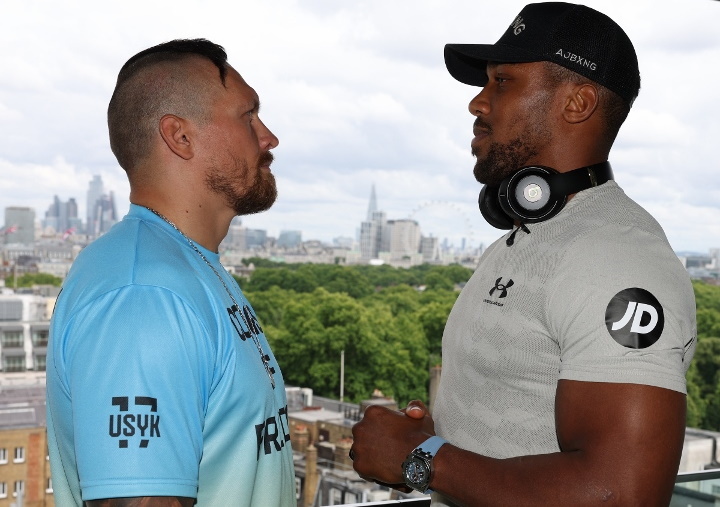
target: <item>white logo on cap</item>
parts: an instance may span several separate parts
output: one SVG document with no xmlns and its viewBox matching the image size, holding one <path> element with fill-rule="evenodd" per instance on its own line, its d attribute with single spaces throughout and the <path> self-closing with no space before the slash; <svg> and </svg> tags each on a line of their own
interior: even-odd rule
<svg viewBox="0 0 720 507">
<path fill-rule="evenodd" d="M 570 52 L 565 52 L 561 49 L 558 49 L 555 54 L 560 56 L 565 59 L 584 67 L 586 67 L 592 70 L 596 70 L 597 66 L 594 62 L 589 61 L 588 59 Z"/>
<path fill-rule="evenodd" d="M 525 28 L 525 26 L 524 21 L 522 17 L 518 16 L 514 21 L 512 25 L 513 29 L 513 33 L 518 36 Z"/>
</svg>

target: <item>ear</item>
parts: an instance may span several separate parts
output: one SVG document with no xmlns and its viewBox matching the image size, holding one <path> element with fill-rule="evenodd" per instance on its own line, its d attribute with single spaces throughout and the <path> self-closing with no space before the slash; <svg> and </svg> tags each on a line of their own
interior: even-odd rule
<svg viewBox="0 0 720 507">
<path fill-rule="evenodd" d="M 188 121 L 175 115 L 167 114 L 160 119 L 159 126 L 160 134 L 167 147 L 174 153 L 185 160 L 191 159 L 194 155 L 194 148 L 191 142 L 190 125 Z"/>
<path fill-rule="evenodd" d="M 597 87 L 593 84 L 589 83 L 573 86 L 571 93 L 567 97 L 565 107 L 563 111 L 563 117 L 567 122 L 572 124 L 584 122 L 591 117 L 598 107 L 599 95 Z"/>
</svg>

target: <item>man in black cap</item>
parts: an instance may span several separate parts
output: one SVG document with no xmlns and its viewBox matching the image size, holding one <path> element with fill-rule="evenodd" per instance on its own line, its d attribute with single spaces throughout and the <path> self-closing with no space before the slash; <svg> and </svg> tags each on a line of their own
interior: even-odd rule
<svg viewBox="0 0 720 507">
<path fill-rule="evenodd" d="M 555 2 L 526 5 L 495 45 L 448 44 L 445 49 L 445 62 L 453 78 L 484 89 L 469 103 L 475 118 L 471 147 L 476 158 L 475 177 L 484 186 L 480 195 L 481 213 L 492 226 L 512 231 L 488 248 L 452 310 L 443 337 L 443 373 L 432 417 L 420 402 L 411 402 L 402 413 L 371 406 L 354 429 L 353 466 L 363 477 L 401 489 L 433 492 L 433 505 L 668 505 L 683 446 L 686 384 L 684 376 L 694 352 L 696 332 L 694 296 L 689 278 L 672 250 L 659 224 L 616 185 L 608 159 L 612 144 L 640 89 L 637 55 L 626 33 L 606 15 L 584 6 Z"/>
</svg>

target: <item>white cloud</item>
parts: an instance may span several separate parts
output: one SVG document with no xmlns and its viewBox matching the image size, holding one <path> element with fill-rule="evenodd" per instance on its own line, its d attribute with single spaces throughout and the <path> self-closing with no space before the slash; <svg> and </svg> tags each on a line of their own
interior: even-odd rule
<svg viewBox="0 0 720 507">
<path fill-rule="evenodd" d="M 473 179 L 469 145 L 472 121 L 466 105 L 478 90 L 455 82 L 445 70 L 442 54 L 445 42 L 494 43 L 526 1 L 426 0 L 293 0 L 224 2 L 179 0 L 171 5 L 155 1 L 97 2 L 82 0 L 43 2 L 7 0 L 0 18 L 0 67 L 0 208 L 26 202 L 43 214 L 54 195 L 76 198 L 83 209 L 87 184 L 93 174 L 101 174 L 107 188 L 115 190 L 120 213 L 127 211 L 128 183 L 108 147 L 105 112 L 119 67 L 134 53 L 165 40 L 180 37 L 206 37 L 225 46 L 231 62 L 261 96 L 263 119 L 281 140 L 273 169 L 279 181 L 280 199 L 271 211 L 243 219 L 248 226 L 267 228 L 274 236 L 282 229 L 302 229 L 305 237 L 353 236 L 366 211 L 371 183 L 376 183 L 380 205 L 391 218 L 403 218 L 424 203 L 437 201 L 447 204 L 426 206 L 418 220 L 428 228 L 464 231 L 471 222 L 475 239 L 487 243 L 500 234 L 483 222 L 475 205 L 479 186 Z M 715 224 L 720 200 L 715 145 L 720 133 L 716 84 L 720 79 L 720 32 L 713 26 L 720 13 L 720 3 L 707 0 L 588 0 L 588 4 L 615 18 L 633 38 L 641 63 L 643 89 L 610 157 L 619 181 L 630 195 L 656 214 L 677 249 L 703 250 L 720 244 Z"/>
</svg>

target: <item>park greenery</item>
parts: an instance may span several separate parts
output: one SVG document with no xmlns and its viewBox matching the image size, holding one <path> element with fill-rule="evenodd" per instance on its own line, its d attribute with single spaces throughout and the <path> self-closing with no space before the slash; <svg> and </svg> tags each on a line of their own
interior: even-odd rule
<svg viewBox="0 0 720 507">
<path fill-rule="evenodd" d="M 441 340 L 445 322 L 462 286 L 472 274 L 471 270 L 457 265 L 445 266 L 423 265 L 405 269 L 386 266 L 351 266 L 277 263 L 252 257 L 244 262 L 254 264 L 256 268 L 250 279 L 238 278 L 239 283 L 254 306 L 283 371 L 287 384 L 313 388 L 317 395 L 338 398 L 340 391 L 340 359 L 343 349 L 345 360 L 344 399 L 356 402 L 369 398 L 375 388 L 395 398 L 401 406 L 412 399 L 428 400 L 429 367 L 441 364 Z M 698 341 L 695 356 L 688 372 L 688 426 L 720 431 L 720 286 L 693 281 L 697 303 Z"/>
<path fill-rule="evenodd" d="M 50 274 L 44 273 L 25 273 L 18 277 L 16 282 L 14 275 L 11 275 L 5 278 L 5 286 L 7 287 L 28 288 L 40 285 L 48 285 L 57 287 L 61 286 L 63 279 Z"/>
<path fill-rule="evenodd" d="M 720 286 L 707 284 L 699 281 L 693 281 L 695 291 L 697 312 L 697 325 L 698 339 L 694 358 L 687 373 L 688 387 L 688 400 L 687 425 L 694 427 L 720 431 Z"/>
<path fill-rule="evenodd" d="M 441 340 L 446 318 L 459 293 L 457 289 L 469 279 L 472 270 L 459 266 L 418 266 L 408 269 L 399 269 L 388 266 L 351 266 L 304 264 L 277 264 L 261 259 L 249 259 L 256 267 L 250 279 L 238 278 L 239 283 L 253 305 L 283 371 L 287 384 L 313 388 L 317 395 L 338 398 L 340 391 L 340 364 L 343 351 L 345 360 L 344 400 L 357 402 L 366 399 L 377 389 L 403 403 L 413 399 L 426 399 L 430 365 L 440 363 Z"/>
<path fill-rule="evenodd" d="M 250 278 L 236 278 L 253 305 L 280 364 L 287 384 L 313 388 L 318 395 L 336 398 L 340 395 L 340 358 L 343 350 L 345 362 L 344 399 L 356 402 L 367 399 L 375 389 L 395 398 L 401 406 L 411 399 L 428 400 L 429 367 L 441 364 L 441 341 L 445 322 L 463 284 L 469 279 L 472 271 L 459 265 L 439 266 L 425 264 L 406 269 L 383 266 L 357 265 L 353 266 L 277 263 L 257 257 L 244 261 L 257 267 Z M 695 355 L 687 374 L 688 387 L 687 426 L 720 431 L 720 287 L 695 280 L 694 285 L 697 309 L 697 343 Z M 12 275 L 4 280 L 7 287 L 60 286 L 62 279 L 44 273 L 18 276 L 17 285 Z"/>
</svg>

